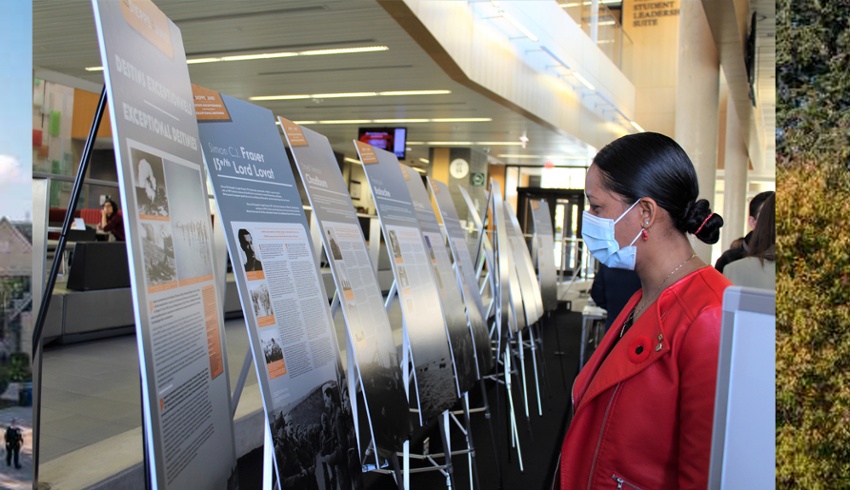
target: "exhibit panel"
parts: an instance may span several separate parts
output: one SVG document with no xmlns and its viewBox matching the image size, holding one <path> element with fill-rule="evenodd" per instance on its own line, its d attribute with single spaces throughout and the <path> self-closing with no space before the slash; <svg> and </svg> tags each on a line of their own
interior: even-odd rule
<svg viewBox="0 0 850 490">
<path fill-rule="evenodd" d="M 543 305 L 539 286 L 529 251 L 514 211 L 509 202 L 504 202 L 508 238 L 511 246 L 513 263 L 518 277 L 526 316 L 527 324 L 532 326 L 543 314 Z"/>
<path fill-rule="evenodd" d="M 372 191 L 394 274 L 398 298 L 403 316 L 404 332 L 408 340 L 419 399 L 420 414 L 423 425 L 454 405 L 460 395 L 456 377 L 453 356 L 430 259 L 427 252 L 414 208 L 396 156 L 361 142 L 354 141 Z"/>
<path fill-rule="evenodd" d="M 461 227 L 453 201 L 445 183 L 428 178 L 428 183 L 442 219 L 448 244 L 453 256 L 456 275 L 462 291 L 468 319 L 476 345 L 476 353 L 480 375 L 484 375 L 492 370 L 495 364 L 486 323 L 486 311 L 478 289 L 479 285 L 470 253 L 466 243 L 465 232 Z"/>
<path fill-rule="evenodd" d="M 145 451 L 153 488 L 225 488 L 235 465 L 230 399 L 223 330 L 223 314 L 215 279 L 211 225 L 189 77 L 180 30 L 149 1 L 112 2 L 92 0 L 111 119 L 131 277 L 142 386 Z"/>
<path fill-rule="evenodd" d="M 408 404 L 405 397 L 407 390 L 400 366 L 402 335 L 401 328 L 394 332 L 387 315 L 382 296 L 359 223 L 344 181 L 328 140 L 323 135 L 278 117 L 320 229 L 323 243 L 337 290 L 337 296 L 347 326 L 349 366 L 353 363 L 357 372 L 347 372 L 350 386 L 358 378 L 364 397 L 373 439 L 379 449 L 393 452 L 401 450 L 412 429 Z M 350 391 L 353 405 L 354 393 Z"/>
<path fill-rule="evenodd" d="M 533 200 L 530 203 L 532 218 L 534 226 L 534 242 L 537 253 L 535 254 L 539 284 L 543 305 L 545 311 L 554 311 L 557 307 L 557 289 L 554 259 L 554 233 L 552 227 L 552 221 L 547 201 L 543 199 Z"/>
<path fill-rule="evenodd" d="M 479 377 L 475 351 L 478 347 L 474 344 L 472 327 L 467 321 L 460 289 L 452 269 L 448 251 L 420 174 L 405 165 L 401 164 L 400 169 L 407 185 L 427 250 L 440 298 L 456 366 L 456 372 L 461 393 L 468 392 L 475 384 Z M 487 340 L 487 333 L 482 324 L 478 332 L 484 334 L 483 340 Z M 489 349 L 489 341 L 479 347 Z"/>
<path fill-rule="evenodd" d="M 332 481 L 325 467 L 314 463 L 320 460 L 329 460 L 341 488 L 352 488 L 361 475 L 357 443 L 349 398 L 327 296 L 312 246 L 308 226 L 295 180 L 271 111 L 201 87 L 193 86 L 200 138 L 228 248 L 246 325 L 266 417 L 274 447 L 274 464 L 283 488 L 301 488 L 315 483 L 325 488 Z"/>
<path fill-rule="evenodd" d="M 468 235 L 470 238 L 476 235 L 473 246 L 477 256 L 474 262 L 478 268 L 486 265 L 486 280 L 490 295 L 488 302 L 489 317 L 495 315 L 496 319 L 496 334 L 501 341 L 503 324 L 506 328 L 508 311 L 501 308 L 501 302 L 497 293 L 498 281 L 498 268 L 496 262 L 496 256 L 493 244 L 488 236 L 488 232 L 484 228 L 484 223 L 472 198 L 463 186 L 457 186 L 467 206 L 468 216 L 473 220 L 476 232 Z M 490 199 L 488 192 L 488 197 L 485 203 L 485 214 Z M 483 286 L 480 290 L 484 299 Z M 477 268 L 476 273 L 481 274 Z M 482 251 L 484 255 L 482 260 Z"/>
</svg>

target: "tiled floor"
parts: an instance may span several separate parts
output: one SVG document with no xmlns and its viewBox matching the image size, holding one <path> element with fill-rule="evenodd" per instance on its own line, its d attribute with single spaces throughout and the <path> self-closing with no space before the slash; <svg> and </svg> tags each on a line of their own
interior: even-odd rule
<svg viewBox="0 0 850 490">
<path fill-rule="evenodd" d="M 138 354 L 135 335 L 124 336 L 55 347 L 48 346 L 44 352 L 42 378 L 42 398 L 39 458 L 41 463 L 49 461 L 93 443 L 141 426 L 141 413 Z M 248 339 L 242 318 L 225 321 L 229 372 L 232 391 L 237 380 L 248 346 Z M 257 384 L 257 380 L 252 366 L 245 385 Z"/>
</svg>

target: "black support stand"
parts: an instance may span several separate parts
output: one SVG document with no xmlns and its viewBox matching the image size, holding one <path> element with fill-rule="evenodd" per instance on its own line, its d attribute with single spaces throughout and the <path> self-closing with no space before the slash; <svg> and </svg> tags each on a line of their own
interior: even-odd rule
<svg viewBox="0 0 850 490">
<path fill-rule="evenodd" d="M 94 144 L 107 103 L 107 95 L 105 86 L 101 92 L 100 98 L 93 119 L 91 127 L 84 146 L 76 176 L 74 181 L 68 206 L 57 245 L 51 270 L 47 278 L 33 332 L 33 365 L 34 373 L 33 400 L 33 488 L 38 488 L 41 402 L 42 384 L 42 360 L 43 349 L 42 336 L 46 317 L 67 241 L 67 237 L 93 151 Z M 147 454 L 143 448 L 145 471 L 145 480 L 146 488 L 150 488 Z M 142 430 L 144 438 L 144 428 Z"/>
<path fill-rule="evenodd" d="M 107 97 L 105 86 L 102 91 L 89 134 L 86 140 L 77 174 L 74 182 L 68 207 L 62 227 L 52 266 L 43 294 L 33 333 L 33 364 L 36 372 L 33 396 L 34 407 L 33 414 L 33 484 L 36 489 L 38 485 L 41 401 L 42 367 L 42 336 L 45 320 L 64 252 L 67 240 L 67 236 L 81 190 L 87 168 L 90 161 L 96 136 L 105 110 Z"/>
</svg>

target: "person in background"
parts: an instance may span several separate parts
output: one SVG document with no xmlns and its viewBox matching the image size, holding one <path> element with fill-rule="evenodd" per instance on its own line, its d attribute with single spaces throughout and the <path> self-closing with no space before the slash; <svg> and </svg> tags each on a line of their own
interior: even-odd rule
<svg viewBox="0 0 850 490">
<path fill-rule="evenodd" d="M 558 479 L 561 490 L 620 488 L 671 489 L 705 489 L 708 481 L 723 292 L 731 282 L 696 255 L 687 234 L 709 244 L 717 242 L 723 221 L 699 195 L 697 172 L 684 150 L 673 139 L 658 133 L 644 132 L 624 136 L 607 145 L 597 154 L 586 176 L 585 192 L 591 208 L 583 214 L 582 238 L 593 256 L 609 267 L 635 270 L 642 285 L 624 307 L 574 382 L 572 396 L 574 413 L 562 446 Z"/>
<path fill-rule="evenodd" d="M 6 458 L 7 466 L 11 466 L 14 458 L 14 464 L 16 469 L 21 469 L 22 467 L 19 460 L 20 450 L 23 445 L 23 432 L 20 427 L 17 426 L 17 419 L 12 419 L 5 433 Z"/>
<path fill-rule="evenodd" d="M 605 332 L 609 329 L 621 310 L 632 296 L 641 286 L 640 280 L 636 273 L 632 270 L 612 268 L 600 263 L 599 267 L 591 287 L 591 297 L 596 305 L 606 310 L 607 314 Z"/>
<path fill-rule="evenodd" d="M 758 215 L 758 221 L 749 240 L 748 252 L 745 257 L 727 265 L 722 273 L 736 285 L 771 290 L 775 290 L 775 195 L 771 195 L 764 203 Z"/>
<path fill-rule="evenodd" d="M 109 232 L 116 241 L 125 241 L 125 234 L 122 217 L 118 212 L 118 205 L 111 199 L 106 199 L 103 204 L 102 209 L 102 216 L 100 224 L 98 224 L 97 229 L 104 232 Z"/>
<path fill-rule="evenodd" d="M 765 191 L 756 195 L 749 203 L 749 209 L 748 226 L 751 231 L 743 238 L 743 242 L 739 245 L 735 245 L 738 239 L 731 244 L 729 249 L 722 254 L 715 263 L 715 268 L 723 274 L 725 266 L 746 256 L 748 252 L 750 239 L 757 224 L 759 213 L 765 201 L 771 196 L 775 194 L 774 191 Z"/>
</svg>

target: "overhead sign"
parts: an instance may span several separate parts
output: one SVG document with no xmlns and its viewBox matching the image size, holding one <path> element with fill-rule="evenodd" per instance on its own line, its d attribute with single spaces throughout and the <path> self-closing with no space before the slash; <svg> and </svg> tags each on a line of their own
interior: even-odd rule
<svg viewBox="0 0 850 490">
<path fill-rule="evenodd" d="M 218 118 L 205 116 L 199 125 L 200 139 L 225 235 L 241 302 L 265 411 L 274 444 L 274 464 L 284 488 L 328 487 L 336 480 L 343 489 L 353 488 L 351 482 L 361 478 L 357 444 L 346 382 L 327 296 L 312 246 L 309 230 L 297 186 L 271 111 L 194 85 L 196 105 L 208 108 L 211 100 L 221 104 Z M 324 465 L 314 462 L 328 460 Z"/>
<path fill-rule="evenodd" d="M 484 173 L 480 172 L 472 172 L 470 181 L 473 186 L 484 186 L 486 181 L 486 177 Z"/>
<path fill-rule="evenodd" d="M 92 1 L 108 97 L 129 260 L 142 383 L 143 417 L 146 445 L 145 450 L 153 488 L 226 488 L 235 463 L 228 376 L 224 350 L 223 309 L 214 279 L 212 229 L 189 75 L 180 31 L 150 0 Z"/>
</svg>

